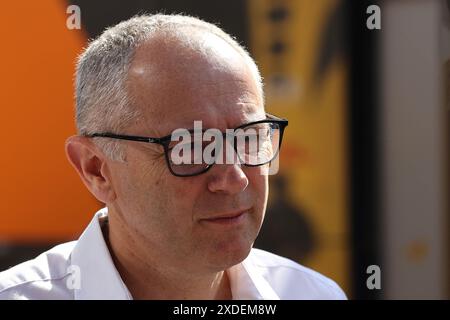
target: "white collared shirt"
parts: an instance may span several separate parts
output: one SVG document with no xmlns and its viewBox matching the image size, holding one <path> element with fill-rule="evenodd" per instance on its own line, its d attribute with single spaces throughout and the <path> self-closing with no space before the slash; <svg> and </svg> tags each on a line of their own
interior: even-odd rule
<svg viewBox="0 0 450 320">
<path fill-rule="evenodd" d="M 115 267 L 102 233 L 99 218 L 107 215 L 107 208 L 98 211 L 78 241 L 73 241 L 59 245 L 40 255 L 36 258 L 18 265 L 0 273 L 0 299 L 123 299 L 127 300 L 132 299 L 131 295 Z M 259 249 L 252 249 L 248 257 L 242 262 L 227 270 L 233 299 L 238 300 L 247 299 L 251 300 L 264 299 L 274 300 L 283 299 L 346 299 L 345 294 L 335 282 L 316 272 L 287 259 Z"/>
</svg>

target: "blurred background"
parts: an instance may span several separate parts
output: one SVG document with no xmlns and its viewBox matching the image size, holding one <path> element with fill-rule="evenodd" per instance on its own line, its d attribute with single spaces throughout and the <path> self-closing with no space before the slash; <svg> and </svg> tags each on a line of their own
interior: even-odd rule
<svg viewBox="0 0 450 320">
<path fill-rule="evenodd" d="M 279 174 L 270 177 L 271 191 L 266 221 L 255 246 L 293 259 L 334 279 L 352 299 L 449 299 L 450 295 L 449 143 L 450 73 L 450 0 L 388 0 L 384 1 L 316 0 L 133 0 L 123 1 L 53 0 L 49 1 L 7 1 L 1 5 L 0 28 L 2 42 L 0 92 L 1 103 L 0 132 L 2 147 L 0 162 L 0 271 L 35 256 L 58 243 L 77 239 L 94 214 L 103 205 L 91 196 L 67 161 L 64 152 L 64 139 L 75 133 L 73 79 L 76 58 L 89 39 L 96 37 L 106 27 L 139 13 L 187 13 L 217 24 L 248 48 L 258 64 L 265 80 L 267 111 L 289 120 L 281 156 Z"/>
</svg>

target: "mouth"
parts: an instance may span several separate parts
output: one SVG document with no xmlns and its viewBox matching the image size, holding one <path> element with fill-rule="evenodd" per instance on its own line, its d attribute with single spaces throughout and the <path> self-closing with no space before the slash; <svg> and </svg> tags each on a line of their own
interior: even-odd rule
<svg viewBox="0 0 450 320">
<path fill-rule="evenodd" d="M 216 216 L 209 218 L 202 219 L 203 222 L 222 225 L 229 225 L 236 224 L 244 220 L 245 216 L 250 213 L 250 209 L 244 209 L 246 210 L 241 210 L 239 211 L 221 214 L 219 214 Z"/>
</svg>

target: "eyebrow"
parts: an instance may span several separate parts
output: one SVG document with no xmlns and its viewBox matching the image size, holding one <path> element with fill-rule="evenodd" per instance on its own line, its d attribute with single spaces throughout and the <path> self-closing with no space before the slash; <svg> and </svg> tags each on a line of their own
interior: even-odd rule
<svg viewBox="0 0 450 320">
<path fill-rule="evenodd" d="M 256 120 L 244 123 L 241 124 L 232 128 L 225 128 L 225 130 L 235 130 L 246 126 L 251 124 L 256 123 L 256 124 L 260 121 L 268 120 L 272 120 L 267 118 Z M 203 124 L 201 132 L 204 132 L 211 129 L 216 129 L 222 132 L 222 133 L 226 133 L 225 132 L 221 130 L 214 127 L 209 127 L 203 128 Z M 185 129 L 189 132 L 191 133 L 195 133 L 195 129 L 193 128 L 178 128 L 172 131 L 172 132 L 178 129 Z M 172 134 L 160 138 L 162 139 L 167 137 L 171 137 Z M 203 121 L 201 120 L 193 120 L 196 121 Z"/>
<path fill-rule="evenodd" d="M 161 143 L 165 141 L 170 141 L 173 133 L 169 135 L 161 137 L 147 137 L 132 135 L 115 134 L 113 133 L 106 132 L 104 133 L 95 133 L 86 136 L 91 137 L 106 137 L 126 140 L 135 141 L 147 142 L 152 143 Z M 266 117 L 264 119 L 258 120 L 253 121 L 242 124 L 234 128 L 227 128 L 231 130 L 236 130 L 244 127 L 251 124 L 255 124 L 260 123 L 273 121 L 278 122 L 286 122 L 286 126 L 288 120 L 277 117 L 266 112 L 265 115 Z M 195 133 L 195 129 L 185 129 L 191 133 Z M 202 129 L 202 133 L 203 132 L 209 129 Z M 194 120 L 197 121 L 202 121 L 200 120 Z"/>
</svg>

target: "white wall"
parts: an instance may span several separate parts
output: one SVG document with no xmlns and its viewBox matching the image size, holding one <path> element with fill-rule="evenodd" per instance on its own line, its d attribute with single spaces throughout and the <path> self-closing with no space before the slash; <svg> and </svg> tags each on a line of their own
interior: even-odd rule
<svg viewBox="0 0 450 320">
<path fill-rule="evenodd" d="M 447 255 L 449 250 L 447 240 L 448 228 L 446 202 L 448 195 L 446 188 L 446 142 L 445 135 L 446 115 L 442 98 L 442 78 L 441 49 L 439 33 L 442 22 L 442 2 L 437 0 L 389 0 L 382 3 L 381 8 L 382 25 L 381 34 L 381 68 L 382 110 L 381 123 L 382 181 L 381 185 L 383 213 L 382 217 L 383 265 L 382 272 L 383 298 L 394 299 L 447 298 Z"/>
</svg>

